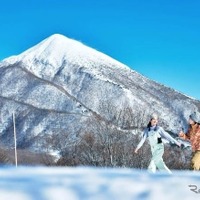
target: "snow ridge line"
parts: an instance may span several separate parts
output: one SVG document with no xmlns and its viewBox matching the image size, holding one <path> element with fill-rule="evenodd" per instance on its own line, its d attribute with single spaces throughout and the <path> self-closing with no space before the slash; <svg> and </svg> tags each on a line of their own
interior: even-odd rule
<svg viewBox="0 0 200 200">
<path fill-rule="evenodd" d="M 130 129 L 125 129 L 114 124 L 107 119 L 101 116 L 101 115 L 94 111 L 89 108 L 79 100 L 68 92 L 68 91 L 61 86 L 46 79 L 41 78 L 34 74 L 26 68 L 24 63 L 20 62 L 14 64 L 6 66 L 5 68 L 18 68 L 20 69 L 29 75 L 43 82 L 56 88 L 60 91 L 65 95 L 77 103 L 82 104 L 80 105 L 84 108 L 94 116 L 94 118 L 99 120 L 102 121 L 108 125 L 112 126 L 121 131 L 133 130 L 135 128 L 131 127 Z M 22 105 L 29 106 L 34 109 L 57 113 L 64 114 L 78 115 L 86 117 L 90 117 L 90 115 L 85 115 L 80 113 L 76 113 L 70 112 L 60 111 L 52 109 L 39 108 L 30 104 L 16 100 L 12 98 L 1 96 L 0 97 L 1 98 L 2 98 L 13 101 Z M 20 66 L 21 65 L 23 66 Z"/>
<path fill-rule="evenodd" d="M 46 111 L 50 113 L 66 114 L 69 115 L 79 115 L 89 117 L 88 115 L 85 115 L 78 113 L 73 112 L 61 111 L 53 109 L 50 109 L 40 108 L 27 103 L 16 100 L 12 98 L 0 95 L 0 98 L 14 102 L 21 105 L 24 105 L 31 108 L 43 111 Z"/>
<path fill-rule="evenodd" d="M 95 118 L 104 122 L 109 125 L 111 125 L 117 128 L 118 130 L 119 128 L 119 127 L 112 123 L 108 120 L 101 116 L 101 115 L 94 111 L 89 108 L 79 100 L 75 97 L 73 96 L 61 86 L 46 79 L 41 78 L 37 76 L 24 67 L 19 66 L 19 68 L 35 78 L 50 85 L 55 87 L 60 91 L 70 98 L 74 101 L 77 102 L 92 114 Z"/>
</svg>

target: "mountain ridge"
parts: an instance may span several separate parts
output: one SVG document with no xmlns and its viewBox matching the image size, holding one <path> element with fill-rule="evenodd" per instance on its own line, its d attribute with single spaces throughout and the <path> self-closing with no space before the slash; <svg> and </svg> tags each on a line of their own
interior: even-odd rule
<svg viewBox="0 0 200 200">
<path fill-rule="evenodd" d="M 5 122 L 0 138 L 6 143 L 10 140 L 8 135 L 12 128 L 11 112 L 15 111 L 18 122 L 19 140 L 21 144 L 26 143 L 26 146 L 36 149 L 51 135 L 56 138 L 64 130 L 71 134 L 71 139 L 83 129 L 87 130 L 87 120 L 93 118 L 104 121 L 108 125 L 113 126 L 121 131 L 126 130 L 131 130 L 137 127 L 141 128 L 148 119 L 151 113 L 156 112 L 160 117 L 160 121 L 164 128 L 176 134 L 181 127 L 186 127 L 186 122 L 188 117 L 191 112 L 200 110 L 200 101 L 188 97 L 183 94 L 152 80 L 149 79 L 116 60 L 81 43 L 58 34 L 54 34 L 31 48 L 25 51 L 17 56 L 13 56 L 3 60 L 0 64 L 0 99 L 2 116 Z M 135 124 L 136 119 L 139 115 L 143 116 L 142 121 Z M 126 114 L 126 109 L 132 110 Z M 36 136 L 43 139 L 37 139 Z"/>
</svg>

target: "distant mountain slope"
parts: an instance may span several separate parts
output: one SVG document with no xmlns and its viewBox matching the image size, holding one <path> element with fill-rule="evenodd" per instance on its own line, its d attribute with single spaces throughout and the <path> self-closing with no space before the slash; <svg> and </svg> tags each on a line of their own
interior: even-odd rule
<svg viewBox="0 0 200 200">
<path fill-rule="evenodd" d="M 4 60 L 0 64 L 0 95 L 1 113 L 3 125 L 0 137 L 3 143 L 12 146 L 12 113 L 15 112 L 18 135 L 18 143 L 21 148 L 33 148 L 39 151 L 42 149 L 48 150 L 47 139 L 60 134 L 71 135 L 66 139 L 72 138 L 87 126 L 86 121 L 90 118 L 96 118 L 120 129 L 125 129 L 130 130 L 137 125 L 132 122 L 128 126 L 124 124 L 124 117 L 119 113 L 126 108 L 130 108 L 135 117 L 144 112 L 145 121 L 151 113 L 156 111 L 160 116 L 160 120 L 166 129 L 175 133 L 184 125 L 191 112 L 200 110 L 200 102 L 145 77 L 112 58 L 85 45 L 79 42 L 58 34 L 54 34 L 40 43 L 17 56 L 13 56 Z"/>
</svg>

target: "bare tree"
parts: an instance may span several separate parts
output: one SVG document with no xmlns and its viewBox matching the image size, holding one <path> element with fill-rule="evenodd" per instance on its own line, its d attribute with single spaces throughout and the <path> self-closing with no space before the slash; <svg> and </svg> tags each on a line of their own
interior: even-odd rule
<svg viewBox="0 0 200 200">
<path fill-rule="evenodd" d="M 127 107 L 121 110 L 118 110 L 113 106 L 109 104 L 104 104 L 105 110 L 109 114 L 110 118 L 103 117 L 108 120 L 102 120 L 102 118 L 95 118 L 91 116 L 87 121 L 85 126 L 86 128 L 82 129 L 77 135 L 76 139 L 69 143 L 69 138 L 65 138 L 65 146 L 64 151 L 62 148 L 62 156 L 57 165 L 85 165 L 105 167 L 129 167 L 141 169 L 146 169 L 150 163 L 151 155 L 150 146 L 147 140 L 143 146 L 139 151 L 138 154 L 134 154 L 134 150 L 139 142 L 142 136 L 143 130 L 146 125 L 147 119 L 147 112 L 135 113 L 132 108 Z M 184 153 L 181 154 L 183 156 L 177 159 L 177 155 L 180 155 L 180 150 L 174 147 L 176 149 L 170 149 L 168 144 L 166 147 L 164 158 L 168 166 L 172 169 L 188 169 L 188 163 L 185 167 L 183 161 L 186 160 Z M 64 133 L 58 142 L 57 147 L 64 141 L 65 134 Z M 64 146 L 61 144 L 60 148 Z"/>
</svg>

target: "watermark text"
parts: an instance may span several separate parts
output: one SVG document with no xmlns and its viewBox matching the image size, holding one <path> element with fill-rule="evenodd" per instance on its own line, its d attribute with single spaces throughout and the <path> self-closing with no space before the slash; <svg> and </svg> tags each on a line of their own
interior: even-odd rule
<svg viewBox="0 0 200 200">
<path fill-rule="evenodd" d="M 195 194 L 200 194 L 200 187 L 199 189 L 197 185 L 188 185 L 188 186 L 192 192 L 197 193 Z"/>
</svg>

